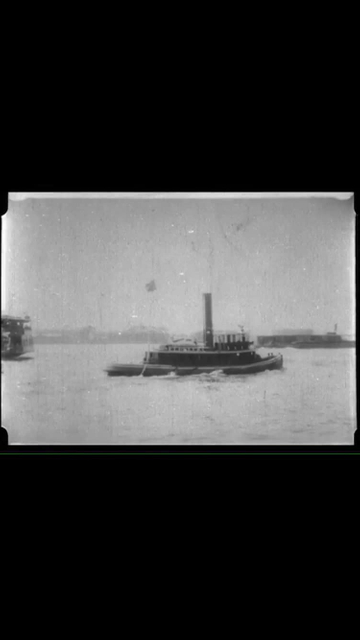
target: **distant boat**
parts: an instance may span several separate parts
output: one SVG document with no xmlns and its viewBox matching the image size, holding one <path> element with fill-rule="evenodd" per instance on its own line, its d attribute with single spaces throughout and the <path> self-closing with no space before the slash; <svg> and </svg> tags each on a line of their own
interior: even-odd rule
<svg viewBox="0 0 360 640">
<path fill-rule="evenodd" d="M 18 317 L 6 315 L 1 315 L 1 359 L 12 359 L 21 357 L 24 353 L 29 353 L 34 351 L 33 338 L 29 316 L 22 317 Z"/>
<path fill-rule="evenodd" d="M 323 335 L 314 335 L 308 336 L 306 340 L 297 340 L 289 346 L 300 349 L 305 349 L 322 348 L 329 349 L 350 348 L 356 346 L 356 340 L 346 340 L 340 335 L 336 331 L 337 325 L 335 325 L 335 332 L 329 332 Z"/>
<path fill-rule="evenodd" d="M 156 350 L 147 352 L 142 363 L 136 364 L 115 364 L 106 369 L 109 376 L 157 376 L 172 373 L 183 376 L 220 371 L 228 375 L 242 374 L 246 375 L 274 369 L 281 369 L 283 365 L 283 355 L 270 354 L 266 357 L 261 357 L 252 346 L 253 342 L 246 340 L 245 333 L 235 334 L 216 335 L 215 340 L 212 325 L 212 309 L 211 294 L 207 292 L 204 296 L 204 340 L 201 346 L 194 341 L 182 339 L 162 345 Z"/>
</svg>

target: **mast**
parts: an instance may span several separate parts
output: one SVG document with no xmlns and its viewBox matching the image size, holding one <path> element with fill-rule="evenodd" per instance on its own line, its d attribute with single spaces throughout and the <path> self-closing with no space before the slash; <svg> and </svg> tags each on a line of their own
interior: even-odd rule
<svg viewBox="0 0 360 640">
<path fill-rule="evenodd" d="M 204 313 L 204 320 L 203 339 L 205 346 L 212 349 L 213 347 L 213 335 L 212 312 L 212 297 L 211 293 L 203 293 Z"/>
</svg>

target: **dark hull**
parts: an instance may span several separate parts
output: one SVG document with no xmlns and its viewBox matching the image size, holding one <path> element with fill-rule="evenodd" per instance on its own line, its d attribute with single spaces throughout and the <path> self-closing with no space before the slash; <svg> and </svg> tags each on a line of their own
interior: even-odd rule
<svg viewBox="0 0 360 640">
<path fill-rule="evenodd" d="M 1 354 L 1 359 L 4 360 L 11 360 L 19 358 L 22 354 L 13 354 L 11 353 L 7 352 Z"/>
<path fill-rule="evenodd" d="M 204 373 L 212 373 L 218 371 L 228 375 L 246 375 L 258 373 L 268 370 L 281 369 L 283 365 L 283 360 L 281 355 L 276 356 L 272 356 L 251 364 L 243 365 L 218 367 L 220 366 L 198 367 L 177 367 L 169 365 L 145 364 L 115 364 L 105 370 L 109 376 L 138 376 L 143 375 L 144 377 L 153 376 L 162 376 L 172 373 L 179 376 L 196 375 Z"/>
<path fill-rule="evenodd" d="M 8 360 L 20 358 L 23 355 L 27 353 L 32 353 L 34 349 L 27 349 L 11 348 L 1 352 L 1 359 L 4 360 Z"/>
</svg>

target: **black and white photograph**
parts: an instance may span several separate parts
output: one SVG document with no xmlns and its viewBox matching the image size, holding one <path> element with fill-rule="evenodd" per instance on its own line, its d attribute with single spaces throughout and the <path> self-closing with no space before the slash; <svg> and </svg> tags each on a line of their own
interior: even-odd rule
<svg viewBox="0 0 360 640">
<path fill-rule="evenodd" d="M 353 445 L 356 426 L 355 240 L 354 198 L 352 193 L 177 193 L 173 192 L 39 193 L 9 192 L 8 212 L 2 217 L 2 307 L 1 330 L 2 425 L 7 430 L 9 445 L 175 445 L 260 445 Z"/>
</svg>

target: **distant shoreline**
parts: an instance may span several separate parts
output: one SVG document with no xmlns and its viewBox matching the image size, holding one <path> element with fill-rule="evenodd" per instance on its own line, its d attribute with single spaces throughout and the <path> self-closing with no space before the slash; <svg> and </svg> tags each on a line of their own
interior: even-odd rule
<svg viewBox="0 0 360 640">
<path fill-rule="evenodd" d="M 78 329 L 62 328 L 64 329 L 45 329 L 34 331 L 33 336 L 34 344 L 147 344 L 150 339 L 151 343 L 158 344 L 165 343 L 171 339 L 165 327 L 156 327 L 138 326 L 130 327 L 121 331 L 99 331 L 91 326 Z"/>
<path fill-rule="evenodd" d="M 98 345 L 115 344 L 148 344 L 148 339 L 139 338 L 139 339 L 134 338 L 127 340 L 106 339 L 82 340 L 77 340 L 49 338 L 38 338 L 34 337 L 34 344 L 58 345 L 59 344 L 67 345 L 70 344 L 78 345 L 83 344 L 94 344 Z M 165 338 L 161 339 L 161 340 L 150 337 L 150 344 L 163 344 L 169 341 Z"/>
</svg>

